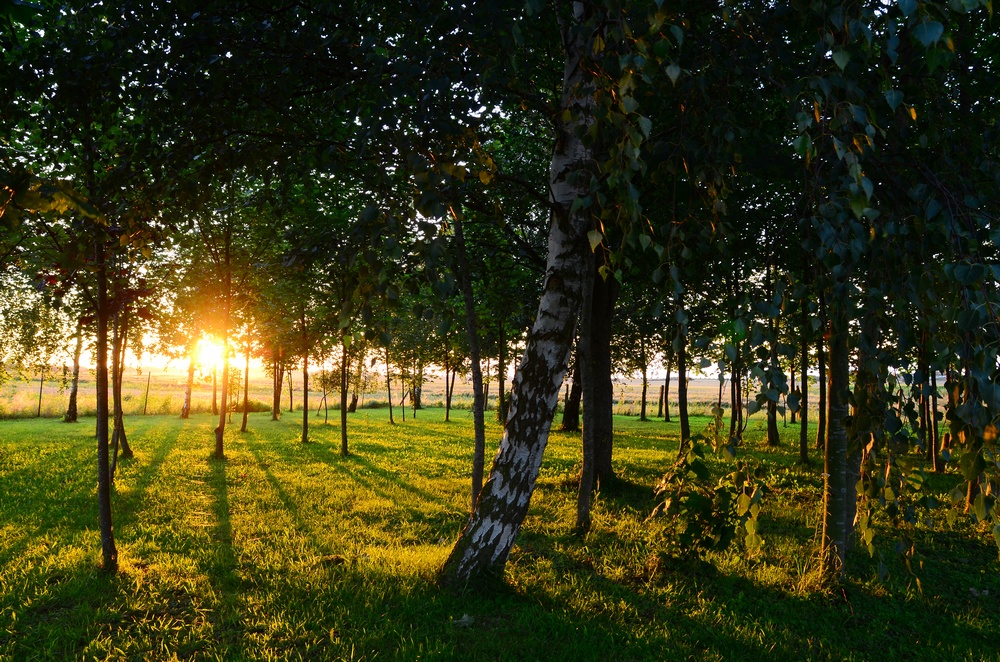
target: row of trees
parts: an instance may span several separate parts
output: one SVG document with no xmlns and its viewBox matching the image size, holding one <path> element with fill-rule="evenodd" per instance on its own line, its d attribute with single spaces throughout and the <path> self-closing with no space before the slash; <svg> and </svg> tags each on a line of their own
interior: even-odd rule
<svg viewBox="0 0 1000 662">
<path fill-rule="evenodd" d="M 165 346 L 181 356 L 205 331 L 267 358 L 275 376 L 275 402 L 290 362 L 340 357 L 342 451 L 347 453 L 347 380 L 367 348 L 416 375 L 431 362 L 453 375 L 467 357 L 477 399 L 470 519 L 441 574 L 456 585 L 501 571 L 528 508 L 558 397 L 573 355 L 583 406 L 583 461 L 577 526 L 589 528 L 589 497 L 596 483 L 613 479 L 611 412 L 613 358 L 643 374 L 658 354 L 677 373 L 683 457 L 691 447 L 684 380 L 697 359 L 727 374 L 732 415 L 725 444 L 738 446 L 747 413 L 767 411 L 770 442 L 777 443 L 777 408 L 783 397 L 800 416 L 802 460 L 811 446 L 802 383 L 818 367 L 825 484 L 823 554 L 829 574 L 839 573 L 855 538 L 859 492 L 899 508 L 908 465 L 895 460 L 915 448 L 940 465 L 933 400 L 943 373 L 950 449 L 964 473 L 967 508 L 996 525 L 997 324 L 995 267 L 997 39 L 986 0 L 951 2 L 542 2 L 423 6 L 363 2 L 233 6 L 229 3 L 76 3 L 43 12 L 12 0 L 2 4 L 4 71 L 0 79 L 5 279 L 30 275 L 45 299 L 73 306 L 95 339 L 98 380 L 98 455 L 105 565 L 115 568 L 108 486 L 108 348 L 114 377 L 128 329 L 154 324 Z M 522 353 L 513 385 L 498 384 L 507 423 L 493 467 L 486 473 L 482 364 L 492 354 L 504 376 L 513 346 Z M 224 413 L 216 430 L 216 454 L 223 456 Z M 534 318 L 520 303 L 539 299 Z"/>
</svg>

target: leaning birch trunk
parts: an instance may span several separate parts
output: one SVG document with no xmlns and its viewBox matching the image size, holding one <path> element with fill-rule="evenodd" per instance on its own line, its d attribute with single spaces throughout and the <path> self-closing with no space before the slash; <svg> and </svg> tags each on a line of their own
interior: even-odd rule
<svg viewBox="0 0 1000 662">
<path fill-rule="evenodd" d="M 593 88 L 588 85 L 582 61 L 590 39 L 579 26 L 584 9 L 583 2 L 573 4 L 577 21 L 563 32 L 566 60 L 561 108 L 571 111 L 569 122 L 557 120 L 558 137 L 551 162 L 550 179 L 553 213 L 550 220 L 546 274 L 536 318 L 527 338 L 525 350 L 513 381 L 510 414 L 490 475 L 483 487 L 470 520 L 441 570 L 441 582 L 457 587 L 501 573 L 526 514 L 534 488 L 570 354 L 585 281 L 590 276 L 593 257 L 588 248 L 586 236 L 592 222 L 587 209 L 573 209 L 573 201 L 589 192 L 588 170 L 593 156 L 576 130 L 590 122 L 594 108 Z"/>
</svg>

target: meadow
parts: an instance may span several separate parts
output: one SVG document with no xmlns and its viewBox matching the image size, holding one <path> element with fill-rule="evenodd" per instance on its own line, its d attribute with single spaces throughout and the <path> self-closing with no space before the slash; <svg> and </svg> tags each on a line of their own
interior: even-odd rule
<svg viewBox="0 0 1000 662">
<path fill-rule="evenodd" d="M 249 431 L 226 430 L 226 460 L 211 459 L 213 418 L 203 413 L 184 421 L 165 415 L 127 417 L 135 458 L 121 463 L 112 496 L 121 569 L 115 577 L 101 574 L 97 523 L 93 418 L 74 425 L 43 418 L 0 422 L 0 660 L 10 660 L 725 660 L 972 660 L 999 659 L 1000 563 L 988 530 L 963 517 L 903 531 L 879 520 L 875 557 L 856 552 L 843 585 L 833 588 L 817 582 L 815 548 L 820 511 L 821 467 L 794 464 L 793 426 L 783 447 L 769 452 L 758 445 L 763 418 L 755 421 L 745 450 L 767 467 L 768 492 L 759 522 L 764 549 L 751 557 L 739 546 L 698 559 L 666 556 L 666 523 L 647 519 L 655 504 L 652 488 L 676 456 L 678 425 L 616 417 L 615 464 L 620 480 L 596 494 L 593 531 L 584 537 L 572 533 L 580 452 L 578 435 L 553 433 L 528 516 L 501 583 L 457 593 L 438 588 L 435 575 L 467 518 L 473 434 L 470 412 L 457 412 L 447 424 L 440 409 L 429 408 L 390 427 L 385 409 L 360 410 L 349 418 L 352 456 L 339 456 L 339 425 L 315 423 L 310 444 L 299 444 L 300 416 L 251 414 Z M 931 476 L 929 489 L 944 501 L 959 476 Z M 731 461 L 711 454 L 708 464 L 719 475 Z M 898 554 L 904 534 L 918 553 Z M 501 431 L 491 424 L 488 438 L 493 449 Z M 695 419 L 695 431 L 709 422 Z"/>
</svg>

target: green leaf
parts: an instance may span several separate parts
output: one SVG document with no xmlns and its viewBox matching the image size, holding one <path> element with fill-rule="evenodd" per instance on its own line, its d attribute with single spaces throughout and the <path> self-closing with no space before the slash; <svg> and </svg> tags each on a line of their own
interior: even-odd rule
<svg viewBox="0 0 1000 662">
<path fill-rule="evenodd" d="M 905 17 L 909 17 L 917 8 L 918 3 L 917 0 L 899 0 L 898 2 L 900 9 Z"/>
<path fill-rule="evenodd" d="M 588 232 L 588 238 L 592 252 L 600 245 L 604 238 L 603 233 L 598 230 L 592 230 Z"/>
<path fill-rule="evenodd" d="M 683 45 L 684 37 L 684 33 L 681 27 L 677 25 L 671 25 L 670 30 L 679 47 Z"/>
<path fill-rule="evenodd" d="M 652 127 L 652 123 L 650 119 L 643 116 L 639 116 L 637 120 L 640 130 L 644 137 L 648 138 L 650 136 Z"/>
<path fill-rule="evenodd" d="M 925 47 L 929 47 L 936 43 L 942 37 L 944 30 L 944 26 L 940 22 L 934 21 L 927 21 L 917 25 L 913 29 L 913 36 L 920 41 Z"/>
<path fill-rule="evenodd" d="M 675 64 L 671 64 L 666 68 L 666 72 L 672 83 L 675 85 L 681 73 L 681 68 Z"/>
<path fill-rule="evenodd" d="M 887 102 L 893 111 L 899 106 L 903 99 L 903 94 L 900 90 L 892 89 L 886 91 L 884 94 Z"/>
<path fill-rule="evenodd" d="M 833 60 L 841 70 L 844 70 L 851 59 L 851 54 L 847 51 L 841 50 L 833 53 Z"/>
</svg>

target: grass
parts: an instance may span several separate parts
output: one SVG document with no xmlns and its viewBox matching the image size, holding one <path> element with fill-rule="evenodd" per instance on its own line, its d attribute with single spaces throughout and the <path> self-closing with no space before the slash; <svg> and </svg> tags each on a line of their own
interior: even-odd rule
<svg viewBox="0 0 1000 662">
<path fill-rule="evenodd" d="M 1000 660 L 997 641 L 1000 565 L 986 530 L 964 520 L 909 529 L 924 566 L 912 575 L 892 548 L 900 532 L 882 525 L 876 559 L 856 553 L 843 588 L 825 589 L 815 581 L 813 543 L 818 520 L 819 468 L 796 466 L 790 443 L 776 452 L 751 449 L 769 468 L 770 492 L 760 521 L 765 553 L 750 560 L 738 549 L 695 562 L 663 558 L 663 524 L 645 520 L 654 505 L 651 489 L 676 453 L 677 425 L 617 418 L 615 461 L 621 480 L 596 495 L 593 532 L 584 538 L 571 535 L 580 452 L 578 436 L 553 433 L 529 514 L 501 586 L 460 595 L 438 589 L 433 579 L 465 521 L 471 468 L 471 416 L 457 411 L 447 425 L 440 410 L 426 409 L 405 423 L 389 427 L 386 410 L 364 410 L 350 416 L 352 457 L 339 456 L 339 426 L 314 424 L 311 444 L 298 444 L 299 417 L 272 422 L 266 414 L 251 414 L 249 433 L 227 430 L 227 461 L 211 460 L 213 419 L 205 414 L 184 422 L 164 415 L 128 418 L 135 459 L 121 463 L 113 505 L 122 572 L 111 578 L 99 572 L 92 418 L 74 426 L 47 419 L 0 422 L 0 660 L 374 660 L 452 659 L 456 660 L 867 659 Z M 958 478 L 937 476 L 932 489 L 945 494 Z M 718 472 L 728 465 L 720 458 L 710 458 Z"/>
</svg>

